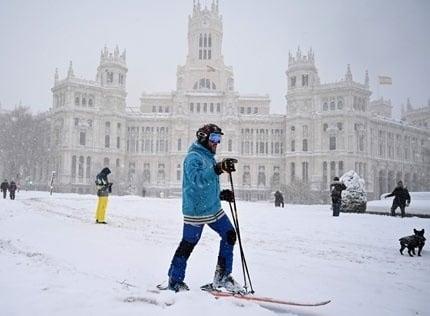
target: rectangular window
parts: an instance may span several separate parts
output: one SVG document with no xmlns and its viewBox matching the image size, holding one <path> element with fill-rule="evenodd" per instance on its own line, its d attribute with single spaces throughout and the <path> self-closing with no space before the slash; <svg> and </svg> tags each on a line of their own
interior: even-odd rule
<svg viewBox="0 0 430 316">
<path fill-rule="evenodd" d="M 118 135 L 117 140 L 117 145 L 116 143 L 117 149 L 120 149 L 120 138 Z"/>
<path fill-rule="evenodd" d="M 306 74 L 304 75 L 302 75 L 302 85 L 303 87 L 307 87 L 308 85 L 308 75 Z"/>
<path fill-rule="evenodd" d="M 105 148 L 110 148 L 110 137 L 109 135 L 105 135 Z"/>
<path fill-rule="evenodd" d="M 343 175 L 344 171 L 343 161 L 339 161 L 338 163 L 339 177 Z"/>
<path fill-rule="evenodd" d="M 336 136 L 330 136 L 329 141 L 329 150 L 336 150 Z"/>
<path fill-rule="evenodd" d="M 84 132 L 80 132 L 80 136 L 79 141 L 80 145 L 81 145 L 85 146 L 86 144 L 86 133 Z"/>
<path fill-rule="evenodd" d="M 331 161 L 330 164 L 330 178 L 333 179 L 336 175 L 336 163 L 335 161 Z"/>
<path fill-rule="evenodd" d="M 294 152 L 295 150 L 295 140 L 292 140 L 291 143 L 291 151 Z"/>
<path fill-rule="evenodd" d="M 303 139 L 303 146 L 302 150 L 305 152 L 308 151 L 308 143 L 307 139 Z"/>
<path fill-rule="evenodd" d="M 302 165 L 302 179 L 304 183 L 308 183 L 308 166 L 309 166 L 308 162 L 303 162 Z"/>
<path fill-rule="evenodd" d="M 290 166 L 290 170 L 291 182 L 294 182 L 295 180 L 295 163 L 293 162 L 291 162 Z"/>
</svg>

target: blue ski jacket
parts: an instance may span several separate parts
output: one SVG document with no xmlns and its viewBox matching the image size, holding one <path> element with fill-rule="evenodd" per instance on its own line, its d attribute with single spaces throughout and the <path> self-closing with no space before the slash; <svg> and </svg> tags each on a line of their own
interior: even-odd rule
<svg viewBox="0 0 430 316">
<path fill-rule="evenodd" d="M 185 222 L 194 223 L 209 223 L 214 221 L 223 214 L 219 197 L 220 193 L 220 188 L 219 177 L 215 172 L 214 167 L 216 163 L 213 153 L 200 144 L 196 142 L 191 145 L 185 158 L 183 166 L 182 207 Z"/>
</svg>

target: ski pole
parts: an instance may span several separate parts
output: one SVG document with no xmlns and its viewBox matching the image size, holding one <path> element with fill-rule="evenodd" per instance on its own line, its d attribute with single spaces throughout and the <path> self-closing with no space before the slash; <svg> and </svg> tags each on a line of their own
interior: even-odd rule
<svg viewBox="0 0 430 316">
<path fill-rule="evenodd" d="M 251 294 L 255 293 L 254 292 L 251 279 L 250 276 L 242 244 L 240 231 L 239 224 L 237 209 L 235 198 L 234 186 L 233 183 L 232 174 L 233 173 L 229 172 L 229 176 L 231 187 L 231 188 L 233 195 L 233 201 L 234 213 L 233 215 L 233 210 L 230 202 L 230 208 L 231 210 L 234 223 L 237 234 L 240 251 L 243 271 L 245 283 L 245 289 L 247 289 L 246 284 L 247 284 L 245 274 L 245 272 L 250 285 Z"/>
</svg>

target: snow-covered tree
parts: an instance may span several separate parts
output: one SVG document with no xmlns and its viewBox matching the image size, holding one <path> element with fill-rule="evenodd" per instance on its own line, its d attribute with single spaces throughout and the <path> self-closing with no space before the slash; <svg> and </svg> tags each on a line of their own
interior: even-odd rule
<svg viewBox="0 0 430 316">
<path fill-rule="evenodd" d="M 2 139 L 0 143 L 0 158 L 2 165 L 2 177 L 9 180 L 14 180 L 18 183 L 24 184 L 24 180 L 28 179 L 34 183 L 38 181 L 48 183 L 52 171 L 49 165 L 49 126 L 45 116 L 43 114 L 39 115 L 32 115 L 28 108 L 20 106 L 11 111 L 0 115 L 0 135 L 2 135 Z"/>
<path fill-rule="evenodd" d="M 342 191 L 342 197 L 341 210 L 348 212 L 365 212 L 367 203 L 367 194 L 365 190 L 365 183 L 364 179 L 360 178 L 358 174 L 354 171 L 350 170 L 343 175 L 339 180 L 344 183 L 347 188 Z"/>
</svg>

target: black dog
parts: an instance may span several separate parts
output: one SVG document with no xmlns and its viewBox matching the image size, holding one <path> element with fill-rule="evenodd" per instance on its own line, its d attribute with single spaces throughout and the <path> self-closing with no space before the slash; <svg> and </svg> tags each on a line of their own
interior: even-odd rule
<svg viewBox="0 0 430 316">
<path fill-rule="evenodd" d="M 403 251 L 407 246 L 408 250 L 408 253 L 411 257 L 416 254 L 415 252 L 415 248 L 418 248 L 418 256 L 421 256 L 421 252 L 423 247 L 424 247 L 426 238 L 424 236 L 424 228 L 420 231 L 414 229 L 414 235 L 403 237 L 399 239 L 401 247 L 400 252 L 403 256 Z"/>
</svg>

